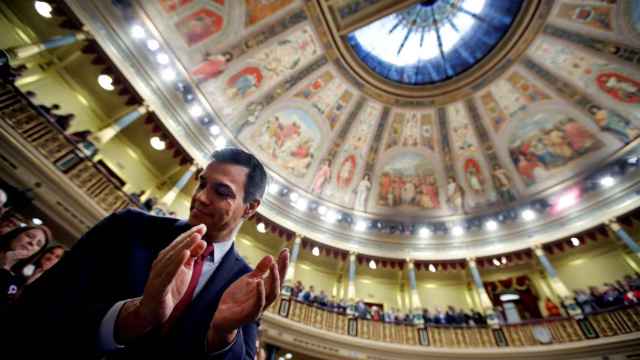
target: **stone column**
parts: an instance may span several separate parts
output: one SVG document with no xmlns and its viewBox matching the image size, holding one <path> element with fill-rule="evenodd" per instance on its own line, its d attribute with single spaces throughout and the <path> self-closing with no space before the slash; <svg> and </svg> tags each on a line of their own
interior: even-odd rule
<svg viewBox="0 0 640 360">
<path fill-rule="evenodd" d="M 89 35 L 85 32 L 76 32 L 70 34 L 51 38 L 41 43 L 31 44 L 13 47 L 0 50 L 0 66 L 12 62 L 26 58 L 37 54 L 43 51 L 72 44 L 79 41 L 89 38 Z"/>
<path fill-rule="evenodd" d="M 140 118 L 145 114 L 149 112 L 149 107 L 146 105 L 142 105 L 134 110 L 126 114 L 115 121 L 110 125 L 102 129 L 90 137 L 91 141 L 98 145 L 102 145 L 106 143 L 122 130 Z"/>
<path fill-rule="evenodd" d="M 621 240 L 622 240 L 629 249 L 638 257 L 640 257 L 640 246 L 622 227 L 614 218 L 606 222 L 606 224 L 617 236 Z"/>
<path fill-rule="evenodd" d="M 194 162 L 189 168 L 181 177 L 170 191 L 166 194 L 163 197 L 160 201 L 160 205 L 161 204 L 168 207 L 172 204 L 175 199 L 177 195 L 186 185 L 197 169 L 197 166 Z"/>
<path fill-rule="evenodd" d="M 289 263 L 289 266 L 285 275 L 284 283 L 284 287 L 289 287 L 289 295 L 290 293 L 290 288 L 293 286 L 294 280 L 296 263 L 299 256 L 300 249 L 302 237 L 302 235 L 296 233 L 294 241 L 292 246 Z"/>
<path fill-rule="evenodd" d="M 492 326 L 496 326 L 500 324 L 495 314 L 494 310 L 493 305 L 485 289 L 476 263 L 475 258 L 468 258 L 467 260 L 468 266 L 480 300 L 481 307 L 485 314 L 488 324 Z"/>
<path fill-rule="evenodd" d="M 413 316 L 414 323 L 419 324 L 423 324 L 422 311 L 422 305 L 419 296 L 417 288 L 416 272 L 414 263 L 414 259 L 407 259 L 407 271 L 408 279 L 410 294 L 410 306 Z"/>
<path fill-rule="evenodd" d="M 581 310 L 576 304 L 571 292 L 570 292 L 566 286 L 558 277 L 555 269 L 546 256 L 543 248 L 539 245 L 535 245 L 533 249 L 545 271 L 550 284 L 554 292 L 561 300 L 569 314 L 574 317 L 578 317 L 582 316 Z"/>
<path fill-rule="evenodd" d="M 348 281 L 347 295 L 347 299 L 352 303 L 356 300 L 356 287 L 355 283 L 356 279 L 356 271 L 357 263 L 356 259 L 357 253 L 352 251 L 349 255 Z"/>
</svg>

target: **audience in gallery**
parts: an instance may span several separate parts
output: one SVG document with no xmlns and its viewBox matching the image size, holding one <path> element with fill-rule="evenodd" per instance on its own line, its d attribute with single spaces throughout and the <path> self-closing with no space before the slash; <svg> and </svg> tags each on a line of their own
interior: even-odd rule
<svg viewBox="0 0 640 360">
<path fill-rule="evenodd" d="M 9 310 L 8 306 L 18 300 L 23 287 L 32 283 L 58 262 L 66 250 L 60 245 L 54 245 L 48 247 L 53 241 L 52 232 L 44 225 L 28 226 L 20 220 L 25 218 L 10 208 L 4 208 L 7 201 L 7 192 L 0 189 L 1 207 L 5 209 L 0 215 L 0 315 Z"/>
<path fill-rule="evenodd" d="M 347 303 L 344 299 L 338 300 L 333 296 L 329 297 L 323 290 L 316 294 L 315 287 L 311 284 L 306 290 L 301 281 L 296 281 L 291 290 L 292 298 L 304 303 L 314 305 L 325 310 L 354 316 L 363 319 L 399 324 L 414 324 L 420 321 L 425 324 L 430 325 L 465 326 L 481 326 L 488 325 L 485 316 L 479 311 L 472 309 L 468 312 L 463 309 L 456 310 L 453 306 L 448 306 L 445 312 L 438 308 L 433 313 L 428 309 L 423 309 L 421 315 L 404 313 L 395 308 L 384 310 L 377 305 L 367 305 L 362 298 L 351 304 Z M 638 304 L 640 300 L 640 272 L 634 275 L 626 275 L 623 280 L 612 283 L 605 283 L 603 287 L 591 286 L 589 292 L 582 290 L 575 290 L 575 301 L 586 315 L 599 311 L 607 310 L 622 306 Z M 549 318 L 562 317 L 563 315 L 559 306 L 547 297 L 543 305 Z M 500 323 L 506 323 L 501 306 L 496 306 L 495 311 Z"/>
</svg>

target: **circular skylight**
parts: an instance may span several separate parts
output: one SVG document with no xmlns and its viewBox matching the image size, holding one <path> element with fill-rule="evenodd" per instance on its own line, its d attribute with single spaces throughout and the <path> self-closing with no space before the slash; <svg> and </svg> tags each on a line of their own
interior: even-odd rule
<svg viewBox="0 0 640 360">
<path fill-rule="evenodd" d="M 422 2 L 382 18 L 350 33 L 347 37 L 348 42 L 361 60 L 371 69 L 386 79 L 409 85 L 422 85 L 440 82 L 451 78 L 469 69 L 487 55 L 503 37 L 509 29 L 521 6 L 522 0 L 433 0 Z"/>
</svg>

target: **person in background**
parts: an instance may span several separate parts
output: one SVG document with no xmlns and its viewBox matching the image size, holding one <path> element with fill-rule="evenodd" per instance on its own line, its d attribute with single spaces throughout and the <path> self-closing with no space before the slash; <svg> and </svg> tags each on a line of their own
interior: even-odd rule
<svg viewBox="0 0 640 360">
<path fill-rule="evenodd" d="M 322 307 L 326 307 L 327 305 L 327 296 L 323 289 L 321 290 L 319 294 L 315 297 L 314 302 L 315 303 Z"/>
<path fill-rule="evenodd" d="M 473 322 L 476 326 L 479 326 L 486 325 L 486 319 L 483 314 L 478 311 L 475 309 L 471 309 L 471 315 Z"/>
<path fill-rule="evenodd" d="M 455 325 L 457 322 L 457 318 L 456 320 L 457 314 L 453 306 L 448 306 L 445 316 L 445 324 L 450 325 Z"/>
<path fill-rule="evenodd" d="M 41 257 L 36 261 L 35 265 L 35 269 L 31 275 L 27 278 L 26 284 L 28 285 L 32 283 L 37 279 L 45 272 L 51 268 L 61 259 L 65 252 L 65 248 L 60 245 L 55 245 L 45 250 Z"/>
<path fill-rule="evenodd" d="M 560 309 L 548 296 L 545 300 L 545 307 L 547 314 L 548 317 L 560 317 L 561 315 Z"/>
<path fill-rule="evenodd" d="M 430 314 L 428 309 L 426 308 L 424 308 L 422 314 L 423 319 L 424 323 L 425 324 L 429 325 L 433 323 L 433 319 Z"/>
<path fill-rule="evenodd" d="M 595 301 L 591 295 L 591 294 L 583 290 L 575 290 L 575 300 L 582 310 L 583 314 L 587 315 L 592 313 L 597 310 L 597 307 Z"/>
<path fill-rule="evenodd" d="M 302 292 L 299 299 L 300 300 L 306 303 L 310 303 L 309 304 L 313 302 L 315 298 L 314 287 L 313 285 L 310 285 L 308 289 L 308 290 Z"/>
<path fill-rule="evenodd" d="M 297 281 L 296 281 L 293 288 L 292 287 L 292 292 L 291 296 L 295 299 L 297 299 L 301 292 L 302 293 L 304 291 L 304 287 L 301 281 L 299 280 Z"/>
<path fill-rule="evenodd" d="M 363 319 L 367 319 L 368 317 L 368 308 L 367 306 L 362 299 L 360 299 L 356 302 L 355 307 L 355 312 L 357 317 Z"/>
<path fill-rule="evenodd" d="M 20 289 L 24 284 L 24 278 L 22 275 L 22 270 L 26 265 L 31 264 L 40 256 L 48 244 L 52 239 L 51 233 L 48 228 L 41 226 L 35 227 L 18 227 L 0 236 L 0 313 L 4 314 L 7 309 L 8 305 L 14 301 Z"/>
<path fill-rule="evenodd" d="M 436 312 L 433 318 L 434 324 L 439 325 L 443 325 L 447 324 L 446 319 L 446 315 L 442 312 L 440 308 L 436 308 Z"/>
</svg>

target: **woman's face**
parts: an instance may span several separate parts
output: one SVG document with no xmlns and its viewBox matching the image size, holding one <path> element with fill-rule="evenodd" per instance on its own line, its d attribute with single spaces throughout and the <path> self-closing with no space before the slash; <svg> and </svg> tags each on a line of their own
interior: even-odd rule
<svg viewBox="0 0 640 360">
<path fill-rule="evenodd" d="M 25 254 L 22 258 L 27 258 L 31 256 L 41 249 L 45 245 L 46 239 L 45 234 L 42 230 L 38 229 L 31 229 L 24 232 L 19 235 L 12 241 L 11 246 L 11 250 L 19 250 Z"/>
<path fill-rule="evenodd" d="M 61 248 L 56 247 L 52 250 L 47 252 L 42 258 L 40 262 L 41 267 L 45 271 L 49 269 L 58 262 L 63 255 L 65 251 Z"/>
</svg>

